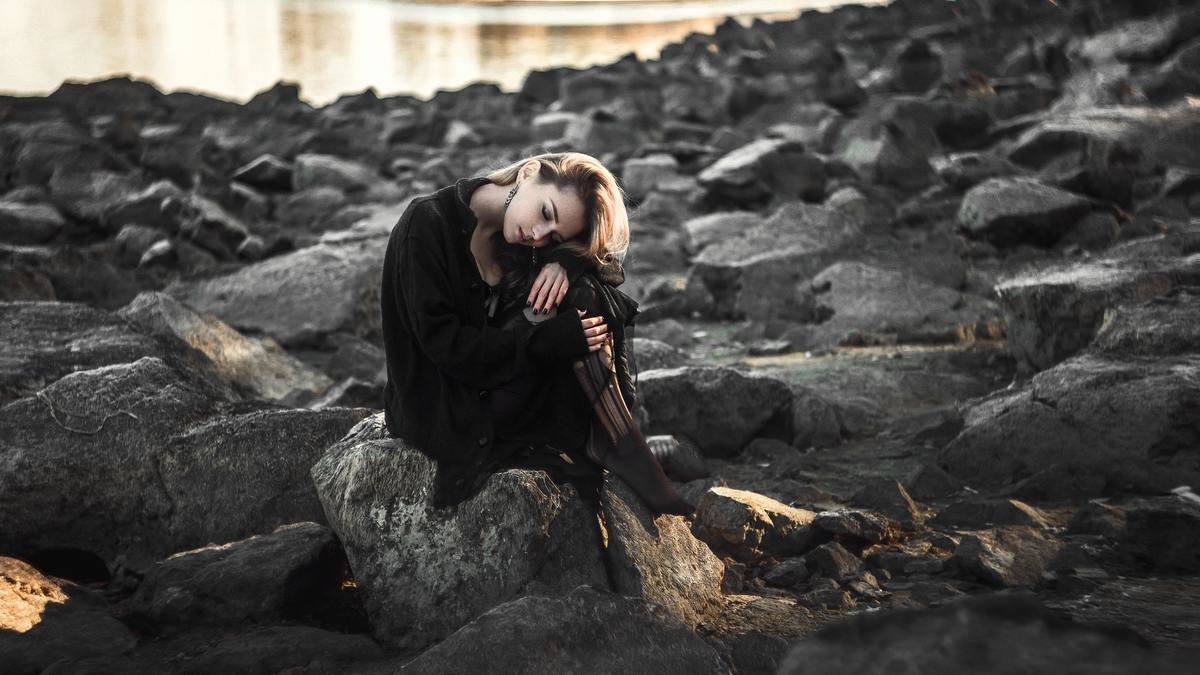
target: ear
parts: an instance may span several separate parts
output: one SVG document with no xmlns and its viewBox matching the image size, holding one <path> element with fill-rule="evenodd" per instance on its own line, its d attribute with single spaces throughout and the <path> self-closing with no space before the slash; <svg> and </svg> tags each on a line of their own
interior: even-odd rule
<svg viewBox="0 0 1200 675">
<path fill-rule="evenodd" d="M 523 180 L 528 180 L 536 176 L 541 163 L 536 160 L 531 160 L 522 166 L 519 172 Z"/>
</svg>

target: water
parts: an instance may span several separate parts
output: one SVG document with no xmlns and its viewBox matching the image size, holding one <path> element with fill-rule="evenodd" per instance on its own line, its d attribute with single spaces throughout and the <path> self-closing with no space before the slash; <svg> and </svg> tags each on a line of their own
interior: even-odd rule
<svg viewBox="0 0 1200 675">
<path fill-rule="evenodd" d="M 795 17 L 802 10 L 846 3 L 835 0 L 755 0 L 659 2 L 609 1 L 605 2 L 441 3 L 374 0 L 19 0 L 0 0 L 0 93 L 44 96 L 65 80 L 88 81 L 125 73 L 151 82 L 164 91 L 190 90 L 243 102 L 280 79 L 300 83 L 302 98 L 318 106 L 371 86 L 382 96 L 406 93 L 427 97 L 440 88 L 455 89 L 474 81 L 494 81 L 506 90 L 518 89 L 528 70 L 560 65 L 583 66 L 609 62 L 633 50 L 642 58 L 655 58 L 663 46 L 692 32 L 710 33 L 730 14 L 747 25 L 754 16 L 772 20 Z"/>
</svg>

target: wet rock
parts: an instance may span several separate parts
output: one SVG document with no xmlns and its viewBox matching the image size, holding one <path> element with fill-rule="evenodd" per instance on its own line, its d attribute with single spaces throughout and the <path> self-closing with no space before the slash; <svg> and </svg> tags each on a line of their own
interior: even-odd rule
<svg viewBox="0 0 1200 675">
<path fill-rule="evenodd" d="M 0 200 L 0 241 L 15 244 L 40 244 L 53 240 L 68 224 L 56 208 L 46 204 L 28 204 L 4 200 Z"/>
<path fill-rule="evenodd" d="M 1154 571 L 1172 573 L 1193 574 L 1200 570 L 1200 504 L 1175 496 L 1133 501 L 1125 507 L 1126 523 L 1123 536 L 1119 541 L 1120 551 L 1137 563 Z"/>
<path fill-rule="evenodd" d="M 501 604 L 454 633 L 401 668 L 401 673 L 520 672 L 543 669 L 555 672 L 581 672 L 594 669 L 599 662 L 612 671 L 652 670 L 664 673 L 729 673 L 729 669 L 708 645 L 668 612 L 642 601 L 582 586 L 559 597 L 526 596 Z"/>
<path fill-rule="evenodd" d="M 847 248 L 860 241 L 861 232 L 857 223 L 845 214 L 802 203 L 792 202 L 782 206 L 763 222 L 745 231 L 739 236 L 711 244 L 697 255 L 687 284 L 700 286 L 712 296 L 714 302 L 705 312 L 716 318 L 787 319 L 811 320 L 812 309 L 794 292 L 798 283 L 806 280 L 845 255 Z"/>
<path fill-rule="evenodd" d="M 1015 177 L 990 179 L 971 189 L 965 196 L 958 214 L 958 223 L 970 236 L 986 240 L 998 246 L 1012 246 L 1022 242 L 1049 247 L 1076 224 L 1078 220 L 1090 210 L 1092 204 L 1087 198 L 1043 184 L 1031 178 Z"/>
<path fill-rule="evenodd" d="M 1005 314 L 1010 345 L 1017 358 L 1039 369 L 1049 367 L 1074 354 L 1091 342 L 1102 325 L 1106 311 L 1123 304 L 1149 300 L 1167 295 L 1180 286 L 1200 283 L 1200 254 L 1184 258 L 1162 257 L 1139 259 L 1117 254 L 1093 261 L 1056 266 L 1003 279 L 996 286 L 997 296 Z"/>
<path fill-rule="evenodd" d="M 766 377 L 748 377 L 731 368 L 721 367 L 683 367 L 645 372 L 639 379 L 640 398 L 649 414 L 649 425 L 645 431 L 650 434 L 681 434 L 693 440 L 706 456 L 732 456 L 739 452 L 745 444 L 755 437 L 773 435 L 766 432 L 781 412 L 790 413 L 791 396 L 787 385 L 778 380 Z"/>
<path fill-rule="evenodd" d="M 915 529 L 921 518 L 919 508 L 903 485 L 897 481 L 889 479 L 873 479 L 862 486 L 849 500 L 852 505 L 876 511 L 899 523 L 902 528 L 910 530 Z"/>
<path fill-rule="evenodd" d="M 994 320 L 1000 313 L 998 308 L 988 300 L 932 284 L 912 274 L 882 269 L 859 262 L 839 262 L 825 269 L 812 278 L 804 292 L 811 294 L 815 316 L 820 319 L 813 331 L 813 344 L 838 344 L 852 333 L 869 333 L 880 336 L 893 335 L 900 342 L 944 341 L 952 338 L 961 330 L 961 326 Z"/>
<path fill-rule="evenodd" d="M 436 470 L 434 463 L 402 440 L 389 437 L 380 413 L 360 422 L 312 467 L 312 476 L 330 524 L 344 546 L 378 641 L 400 647 L 422 647 L 449 635 L 484 612 L 517 597 L 533 593 L 563 593 L 584 583 L 607 587 L 600 537 L 595 518 L 571 486 L 557 486 L 544 472 L 513 469 L 491 475 L 478 494 L 457 507 L 438 509 L 430 505 Z"/>
<path fill-rule="evenodd" d="M 343 331 L 372 339 L 377 337 L 380 325 L 378 295 L 382 258 L 377 242 L 366 241 L 342 245 L 317 245 L 249 265 L 233 273 L 204 280 L 175 282 L 165 290 L 195 310 L 212 314 L 239 330 L 268 333 L 286 347 L 319 343 L 327 334 Z"/>
<path fill-rule="evenodd" d="M 728 550 L 741 560 L 752 560 L 767 552 L 793 555 L 803 552 L 817 543 L 815 533 L 808 527 L 814 516 L 812 512 L 788 506 L 768 497 L 752 492 L 724 487 L 714 487 L 709 489 L 699 501 L 694 529 L 698 537 L 719 549 Z"/>
<path fill-rule="evenodd" d="M 803 673 L 881 675 L 898 672 L 948 673 L 968 671 L 993 674 L 1008 673 L 1016 669 L 1029 672 L 1086 673 L 1149 669 L 1166 672 L 1186 670 L 1183 653 L 1177 655 L 1150 648 L 1144 640 L 1128 628 L 1096 627 L 1064 620 L 1029 595 L 994 595 L 961 599 L 939 608 L 867 613 L 830 625 L 795 645 L 779 667 L 780 675 L 799 675 Z"/>
<path fill-rule="evenodd" d="M 839 538 L 860 543 L 880 543 L 897 539 L 899 532 L 898 524 L 886 517 L 869 511 L 846 510 L 820 512 L 812 521 L 812 527 Z"/>
<path fill-rule="evenodd" d="M 938 461 L 954 475 L 975 485 L 1007 485 L 1034 473 L 1066 463 L 1106 477 L 1105 490 L 1166 491 L 1181 483 L 1200 484 L 1194 465 L 1200 433 L 1196 411 L 1200 409 L 1200 390 L 1194 378 L 1199 366 L 1192 357 L 1165 358 L 1151 363 L 1118 360 L 1096 355 L 1080 355 L 1036 375 L 1023 386 L 997 392 L 985 398 L 967 412 L 965 430 L 944 449 Z"/>
<path fill-rule="evenodd" d="M 137 570 L 171 553 L 218 541 L 228 541 L 271 530 L 284 523 L 324 520 L 316 495 L 305 477 L 313 460 L 367 412 L 342 409 L 319 412 L 280 410 L 249 405 L 222 414 L 222 394 L 216 388 L 173 369 L 159 358 L 147 357 L 131 362 L 68 374 L 30 397 L 13 402 L 0 410 L 0 430 L 8 440 L 0 480 L 5 498 L 0 501 L 0 516 L 15 525 L 0 532 L 0 547 L 22 556 L 56 548 L 90 553 L 111 564 L 123 556 L 124 565 Z"/>
<path fill-rule="evenodd" d="M 964 536 L 949 562 L 963 575 L 997 587 L 1037 586 L 1043 582 L 1045 576 L 1051 569 L 1055 558 L 1062 550 L 1061 544 L 1041 533 L 1036 529 L 1024 526 L 1007 526 L 990 531 L 983 531 Z"/>
<path fill-rule="evenodd" d="M 274 532 L 220 545 L 215 544 L 175 554 L 151 566 L 130 601 L 130 618 L 156 633 L 173 633 L 201 624 L 234 625 L 249 622 L 267 622 L 301 618 L 315 607 L 317 599 L 338 588 L 342 580 L 340 565 L 345 560 L 336 539 L 328 528 L 312 523 L 298 523 L 279 527 Z"/>
<path fill-rule="evenodd" d="M 249 340 L 215 317 L 195 312 L 167 294 L 159 292 L 145 292 L 116 314 L 145 334 L 177 338 L 209 359 L 217 376 L 234 386 L 246 396 L 270 400 L 281 400 L 297 393 L 315 394 L 328 388 L 333 384 L 328 377 L 282 351 L 265 349 L 260 342 Z"/>
<path fill-rule="evenodd" d="M 656 603 L 692 628 L 720 609 L 721 589 L 724 566 L 708 547 L 693 536 L 686 521 L 682 517 L 666 515 L 652 516 L 629 486 L 610 474 L 606 480 L 601 499 L 606 537 L 606 552 L 609 573 L 616 592 Z"/>
<path fill-rule="evenodd" d="M 37 674 L 57 661 L 119 654 L 133 648 L 138 639 L 124 625 L 109 614 L 104 599 L 71 582 L 44 574 L 24 561 L 0 556 L 0 671 L 14 675 Z"/>
<path fill-rule="evenodd" d="M 805 555 L 804 560 L 807 567 L 812 572 L 840 582 L 848 580 L 858 574 L 862 566 L 862 561 L 836 542 L 828 542 L 819 546 Z"/>
<path fill-rule="evenodd" d="M 980 528 L 992 525 L 1021 525 L 1039 529 L 1046 529 L 1051 526 L 1044 514 L 1034 507 L 1017 500 L 971 500 L 955 502 L 940 510 L 933 520 L 932 525 L 971 528 Z"/>
<path fill-rule="evenodd" d="M 823 163 L 813 156 L 805 154 L 801 144 L 781 139 L 758 139 L 727 154 L 699 173 L 697 177 L 701 185 L 720 198 L 737 203 L 755 203 L 778 197 L 783 200 L 798 198 L 817 200 L 823 195 L 825 180 Z"/>
</svg>

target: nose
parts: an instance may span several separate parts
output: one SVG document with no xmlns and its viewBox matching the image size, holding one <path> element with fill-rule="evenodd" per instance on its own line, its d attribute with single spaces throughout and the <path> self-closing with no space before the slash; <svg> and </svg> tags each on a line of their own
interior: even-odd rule
<svg viewBox="0 0 1200 675">
<path fill-rule="evenodd" d="M 540 224 L 534 226 L 529 230 L 533 241 L 540 243 L 543 239 L 548 234 L 549 230 Z"/>
</svg>

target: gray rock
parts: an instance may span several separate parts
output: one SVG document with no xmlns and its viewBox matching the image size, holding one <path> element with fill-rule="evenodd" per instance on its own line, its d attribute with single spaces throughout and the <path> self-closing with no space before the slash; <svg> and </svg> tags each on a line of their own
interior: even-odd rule
<svg viewBox="0 0 1200 675">
<path fill-rule="evenodd" d="M 147 357 L 132 362 L 68 374 L 36 394 L 0 408 L 0 432 L 8 441 L 0 455 L 0 518 L 13 525 L 0 532 L 0 547 L 21 556 L 61 548 L 90 552 L 110 564 L 122 557 L 126 566 L 138 570 L 171 553 L 269 531 L 284 523 L 324 520 L 315 492 L 305 478 L 313 460 L 367 412 L 343 409 L 324 411 L 260 409 L 244 404 L 239 411 L 221 413 L 221 392 L 168 366 L 162 359 Z"/>
<path fill-rule="evenodd" d="M 73 583 L 44 574 L 24 561 L 0 556 L 0 602 L 4 608 L 0 615 L 0 671 L 13 675 L 36 675 L 57 661 L 114 655 L 130 650 L 137 644 L 137 637 L 123 624 L 111 616 L 104 599 Z"/>
<path fill-rule="evenodd" d="M 667 611 L 642 601 L 582 586 L 560 597 L 525 596 L 497 606 L 400 668 L 401 673 L 519 672 L 608 673 L 652 671 L 667 674 L 730 673 L 713 649 Z"/>
<path fill-rule="evenodd" d="M 963 490 L 965 483 L 951 475 L 935 463 L 926 463 L 916 469 L 907 477 L 905 484 L 908 490 L 915 498 L 924 500 L 939 499 L 952 496 Z"/>
<path fill-rule="evenodd" d="M 806 566 L 814 573 L 839 582 L 846 581 L 856 576 L 862 568 L 862 561 L 848 551 L 837 542 L 833 541 L 822 544 L 804 556 Z"/>
<path fill-rule="evenodd" d="M 842 443 L 842 424 L 836 407 L 831 403 L 811 389 L 806 387 L 793 386 L 792 417 L 792 426 L 793 432 L 792 445 L 798 448 L 816 447 L 821 448 L 836 447 Z"/>
<path fill-rule="evenodd" d="M 235 170 L 231 176 L 232 180 L 267 190 L 283 191 L 292 189 L 293 183 L 293 164 L 270 154 L 264 154 L 256 158 L 247 164 Z"/>
<path fill-rule="evenodd" d="M 632 158 L 626 161 L 621 172 L 622 183 L 627 194 L 633 199 L 639 201 L 643 199 L 661 183 L 679 176 L 679 163 L 672 155 L 660 153 L 638 158 Z"/>
<path fill-rule="evenodd" d="M 691 627 L 719 614 L 721 607 L 721 584 L 725 567 L 708 547 L 693 536 L 686 520 L 679 516 L 664 515 L 654 516 L 645 508 L 640 499 L 624 481 L 609 473 L 601 497 L 609 575 L 616 592 L 655 603 Z"/>
<path fill-rule="evenodd" d="M 935 525 L 957 527 L 980 528 L 992 525 L 1021 525 L 1039 529 L 1046 529 L 1051 526 L 1045 515 L 1036 508 L 1017 500 L 970 500 L 955 502 L 940 510 L 931 522 Z"/>
<path fill-rule="evenodd" d="M 725 155 L 699 173 L 697 177 L 701 185 L 718 197 L 737 203 L 753 203 L 777 197 L 784 200 L 799 198 L 816 200 L 823 196 L 825 181 L 824 164 L 814 156 L 805 153 L 802 145 L 788 140 L 763 138 L 753 141 Z"/>
<path fill-rule="evenodd" d="M 328 528 L 310 522 L 281 526 L 270 534 L 256 535 L 243 540 L 176 553 L 149 568 L 130 601 L 132 617 L 156 633 L 173 633 L 202 624 L 233 625 L 251 622 L 268 622 L 303 618 L 304 612 L 313 608 L 317 599 L 342 583 L 340 565 L 344 560 L 339 544 Z"/>
<path fill-rule="evenodd" d="M 1062 550 L 1061 544 L 1042 534 L 1039 530 L 1024 526 L 1007 526 L 991 531 L 981 531 L 975 534 L 964 536 L 950 561 L 963 575 L 996 587 L 1032 587 L 1042 583 L 1046 574 L 1051 571 L 1054 560 Z"/>
<path fill-rule="evenodd" d="M 950 340 L 962 332 L 964 326 L 996 320 L 1001 312 L 991 301 L 930 283 L 910 273 L 883 269 L 859 262 L 838 262 L 817 274 L 801 292 L 811 294 L 815 315 L 821 322 L 812 330 L 812 343 L 819 345 L 839 344 L 849 335 L 865 333 L 881 336 L 892 336 L 899 342 L 937 342 Z"/>
<path fill-rule="evenodd" d="M 1066 528 L 1067 534 L 1099 535 L 1115 539 L 1125 531 L 1127 519 L 1124 510 L 1096 501 L 1089 501 L 1086 505 L 1080 508 L 1072 517 Z"/>
<path fill-rule="evenodd" d="M 1005 314 L 1010 347 L 1016 357 L 1038 369 L 1047 368 L 1074 354 L 1091 342 L 1102 325 L 1106 310 L 1128 303 L 1149 300 L 1167 295 L 1179 286 L 1200 284 L 1200 254 L 1183 257 L 1137 257 L 1115 253 L 1098 260 L 1060 265 L 1003 279 L 996 286 L 996 294 Z"/>
<path fill-rule="evenodd" d="M 172 283 L 166 291 L 198 311 L 213 314 L 240 331 L 256 331 L 269 334 L 285 346 L 319 343 L 327 334 L 342 331 L 373 339 L 378 337 L 380 323 L 378 293 L 382 262 L 381 246 L 377 240 L 341 245 L 317 245 L 250 265 L 230 274 L 203 280 Z"/>
<path fill-rule="evenodd" d="M 276 673 L 297 668 L 343 672 L 355 664 L 384 658 L 385 652 L 367 636 L 341 633 L 303 625 L 279 625 L 258 627 L 235 632 L 225 637 L 179 666 L 179 673 L 189 675 L 200 675 L 217 672 L 238 673 Z"/>
<path fill-rule="evenodd" d="M 1200 484 L 1200 475 L 1194 465 L 1200 443 L 1200 417 L 1195 412 L 1200 404 L 1200 389 L 1196 379 L 1200 366 L 1195 355 L 1161 359 L 1155 362 L 1123 361 L 1096 355 L 1079 355 L 1035 376 L 1024 385 L 987 396 L 967 412 L 964 431 L 944 449 L 938 461 L 952 474 L 974 485 L 1006 485 L 1033 473 L 1064 464 L 1085 468 L 1107 478 L 1107 490 L 1166 491 L 1180 484 Z"/>
<path fill-rule="evenodd" d="M 1184 653 L 1174 654 L 1150 647 L 1130 629 L 1092 626 L 1065 620 L 1029 595 L 993 595 L 964 598 L 939 608 L 863 613 L 826 627 L 793 646 L 779 668 L 779 675 L 893 675 L 897 673 L 948 673 L 969 672 L 999 675 L 1016 671 L 1089 675 L 1099 673 L 1110 674 L 1146 670 L 1158 672 L 1185 672 L 1190 662 Z"/>
<path fill-rule="evenodd" d="M 208 314 L 197 313 L 167 294 L 159 292 L 144 292 L 116 314 L 144 333 L 159 337 L 167 336 L 179 339 L 193 349 L 203 354 L 212 362 L 214 373 L 224 381 L 234 385 L 238 391 L 249 397 L 270 400 L 280 400 L 299 393 L 315 394 L 329 388 L 333 383 L 330 378 L 281 350 L 267 350 L 260 342 L 249 340 L 220 320 Z"/>
<path fill-rule="evenodd" d="M 857 223 L 846 214 L 792 201 L 782 206 L 767 220 L 745 231 L 739 236 L 711 244 L 696 256 L 687 285 L 699 285 L 713 297 L 713 303 L 706 312 L 717 318 L 785 319 L 790 318 L 810 319 L 812 311 L 795 292 L 797 285 L 844 256 L 849 247 L 861 240 L 861 230 Z"/>
<path fill-rule="evenodd" d="M 1120 552 L 1137 563 L 1154 571 L 1175 574 L 1194 574 L 1200 570 L 1200 504 L 1178 496 L 1137 500 L 1124 507 L 1126 521 L 1123 536 L 1118 540 Z"/>
<path fill-rule="evenodd" d="M 292 172 L 292 189 L 298 192 L 314 187 L 321 186 L 333 187 L 345 191 L 363 190 L 381 179 L 374 169 L 355 161 L 329 155 L 310 153 L 296 155 Z"/>
<path fill-rule="evenodd" d="M 3 200 L 0 204 L 0 241 L 15 244 L 40 244 L 50 241 L 62 231 L 67 223 L 57 209 L 47 204 L 29 204 Z"/>
<path fill-rule="evenodd" d="M 1044 246 L 1052 245 L 1091 209 L 1091 202 L 1085 197 L 1043 184 L 1031 178 L 1014 177 L 990 179 L 974 187 L 964 197 L 958 216 L 958 224 L 971 236 L 986 240 L 998 246 L 1011 246 L 1024 242 Z"/>
<path fill-rule="evenodd" d="M 744 232 L 761 223 L 763 219 L 760 214 L 749 211 L 729 211 L 706 214 L 686 221 L 682 225 L 685 236 L 684 244 L 689 254 L 694 255 L 701 251 L 710 244 L 740 236 Z"/>
<path fill-rule="evenodd" d="M 136 224 L 129 224 L 122 227 L 114 239 L 117 255 L 124 267 L 136 267 L 149 249 L 157 243 L 166 239 L 167 235 L 155 228 L 149 226 Z"/>
<path fill-rule="evenodd" d="M 312 476 L 330 524 L 344 546 L 378 641 L 404 648 L 422 647 L 444 638 L 495 606 L 531 593 L 563 593 L 583 583 L 607 586 L 596 519 L 570 485 L 559 487 L 542 471 L 511 469 L 490 476 L 479 493 L 456 507 L 437 509 L 430 506 L 436 469 L 432 461 L 404 441 L 388 437 L 381 413 L 364 420 L 330 448 L 312 468 Z"/>
<path fill-rule="evenodd" d="M 1200 295 L 1183 291 L 1169 296 L 1119 305 L 1105 311 L 1103 319 L 1089 348 L 1093 352 L 1132 357 L 1144 356 L 1148 357 L 1177 355 L 1200 351 Z"/>
<path fill-rule="evenodd" d="M 861 136 L 857 128 L 847 128 L 837 146 L 837 157 L 855 170 L 863 179 L 872 183 L 890 186 L 909 191 L 914 191 L 926 187 L 936 179 L 936 174 L 925 151 L 902 131 L 894 127 L 886 126 L 875 131 L 869 136 Z"/>
<path fill-rule="evenodd" d="M 73 164 L 68 164 L 55 170 L 48 184 L 52 202 L 62 213 L 95 227 L 101 231 L 115 233 L 121 223 L 110 223 L 109 213 L 117 210 L 126 202 L 133 199 L 144 187 L 140 180 L 128 174 L 105 170 L 83 171 Z"/>
<path fill-rule="evenodd" d="M 828 534 L 870 543 L 882 543 L 896 540 L 899 534 L 899 528 L 897 523 L 882 515 L 868 511 L 854 510 L 837 510 L 818 513 L 811 523 L 813 527 Z"/>
<path fill-rule="evenodd" d="M 806 580 L 811 574 L 804 559 L 800 558 L 789 558 L 771 569 L 763 578 L 764 582 L 772 586 L 787 588 L 792 588 Z"/>
<path fill-rule="evenodd" d="M 967 152 L 952 154 L 938 160 L 934 164 L 940 178 L 958 190 L 967 190 L 990 179 L 1014 176 L 1021 172 L 1020 168 L 1005 158 L 988 152 Z"/>
<path fill-rule="evenodd" d="M 746 443 L 758 436 L 768 436 L 769 423 L 781 413 L 791 414 L 791 390 L 781 381 L 769 377 L 748 376 L 727 367 L 683 367 L 643 373 L 639 379 L 640 398 L 649 415 L 649 423 L 645 431 L 650 434 L 681 434 L 692 439 L 707 456 L 730 456 L 739 452 Z"/>
<path fill-rule="evenodd" d="M 902 528 L 909 530 L 915 529 L 921 518 L 920 510 L 904 486 L 896 480 L 879 478 L 867 482 L 849 499 L 852 505 L 880 512 L 900 524 Z"/>
<path fill-rule="evenodd" d="M 631 355 L 631 361 L 636 363 L 637 371 L 642 372 L 658 369 L 681 367 L 686 363 L 687 358 L 685 354 L 675 347 L 659 339 L 638 336 L 633 338 L 630 351 Z"/>
</svg>

